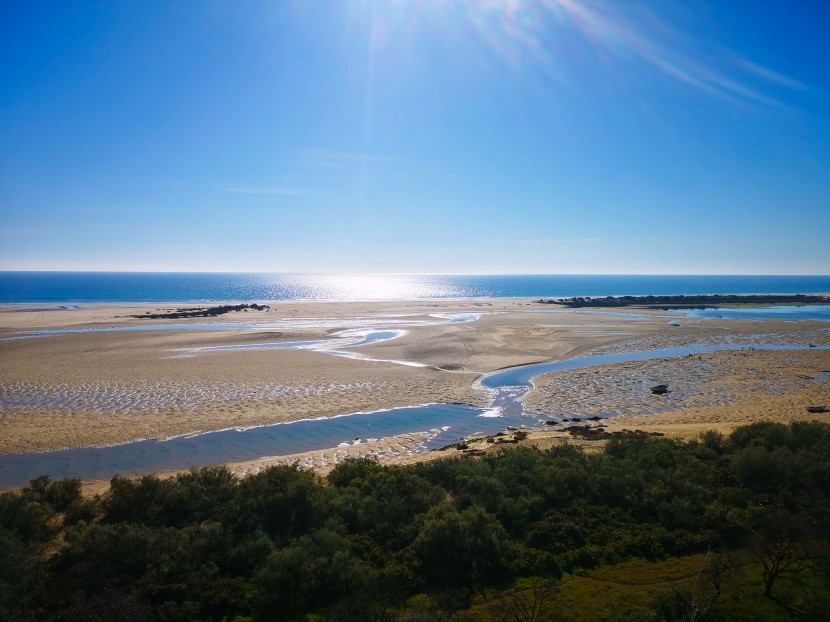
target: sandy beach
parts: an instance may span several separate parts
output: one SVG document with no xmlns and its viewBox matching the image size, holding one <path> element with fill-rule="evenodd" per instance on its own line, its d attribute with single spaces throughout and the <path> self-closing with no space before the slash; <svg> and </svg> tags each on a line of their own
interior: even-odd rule
<svg viewBox="0 0 830 622">
<path fill-rule="evenodd" d="M 277 303 L 267 310 L 236 312 L 214 318 L 154 320 L 133 317 L 175 309 L 175 305 L 92 305 L 70 310 L 59 307 L 5 307 L 0 316 L 0 454 L 21 453 L 110 444 L 438 402 L 487 406 L 488 394 L 473 385 L 482 374 L 511 366 L 603 353 L 721 343 L 830 344 L 830 330 L 821 322 L 710 320 L 682 318 L 659 311 L 628 309 L 612 313 L 562 309 L 522 299 L 373 303 Z M 725 431 L 753 420 L 785 421 L 826 417 L 807 413 L 806 405 L 830 405 L 830 352 L 818 348 L 799 352 L 747 350 L 610 365 L 540 376 L 523 400 L 529 426 L 547 417 L 600 417 L 609 430 L 633 428 L 691 437 L 708 428 Z M 294 464 L 324 473 L 346 458 L 371 456 L 390 464 L 440 457 L 447 452 L 426 453 L 423 444 L 431 430 L 414 430 L 409 434 L 370 440 L 354 446 L 234 463 L 231 468 L 241 476 L 274 463 Z M 333 352 L 254 345 L 337 341 L 346 330 L 396 331 L 395 337 Z M 533 432 L 526 442 L 543 444 L 570 438 L 566 431 Z M 664 382 L 672 386 L 669 395 L 653 397 L 647 387 Z M 42 331 L 80 330 L 61 334 L 31 333 Z M 490 450 L 497 445 L 480 441 L 481 449 Z M 245 349 L 204 350 L 219 346 Z"/>
</svg>

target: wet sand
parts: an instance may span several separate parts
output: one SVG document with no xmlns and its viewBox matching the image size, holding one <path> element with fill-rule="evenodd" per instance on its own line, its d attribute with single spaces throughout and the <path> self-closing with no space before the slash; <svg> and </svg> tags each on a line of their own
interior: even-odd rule
<svg viewBox="0 0 830 622">
<path fill-rule="evenodd" d="M 714 430 L 727 434 L 739 426 L 759 421 L 788 423 L 794 421 L 821 421 L 830 423 L 830 413 L 816 414 L 807 411 L 807 406 L 824 406 L 830 410 L 830 350 L 755 351 L 720 352 L 696 357 L 623 364 L 570 372 L 557 377 L 552 375 L 537 381 L 537 389 L 527 397 L 526 404 L 545 410 L 570 409 L 582 398 L 582 419 L 602 409 L 618 411 L 619 415 L 599 422 L 609 431 L 637 429 L 687 439 L 697 438 L 703 431 Z M 648 388 L 655 377 L 669 382 L 673 392 L 663 396 L 652 395 Z M 555 432 L 546 434 L 555 438 L 565 433 Z M 572 393 L 566 389 L 570 387 L 581 386 Z"/>
<path fill-rule="evenodd" d="M 761 403 L 777 395 L 797 392 L 813 385 L 830 386 L 815 379 L 826 370 L 830 370 L 830 351 L 817 349 L 800 351 L 767 351 L 755 350 L 720 352 L 676 358 L 614 364 L 549 375 L 535 380 L 535 389 L 524 398 L 525 411 L 551 417 L 566 417 L 617 416 L 621 418 L 648 417 L 671 412 L 731 406 L 751 396 Z M 660 384 L 670 385 L 666 395 L 654 395 L 649 388 Z"/>
<path fill-rule="evenodd" d="M 125 316 L 176 308 L 172 305 L 94 306 L 73 310 L 38 308 L 3 308 L 0 312 L 0 338 L 16 337 L 26 330 L 187 324 L 269 323 L 257 330 L 90 332 L 0 341 L 0 453 L 15 453 L 119 443 L 128 441 L 437 402 L 458 402 L 486 406 L 487 394 L 472 385 L 481 374 L 509 366 L 601 353 L 708 343 L 830 343 L 830 328 L 819 322 L 696 320 L 634 309 L 613 313 L 560 310 L 522 300 L 466 300 L 381 303 L 279 303 L 267 311 L 237 312 L 215 318 L 190 320 L 142 320 Z M 830 353 L 822 349 L 799 352 L 723 352 L 688 358 L 627 363 L 552 374 L 539 378 L 524 401 L 526 409 L 544 418 L 619 414 L 601 422 L 611 429 L 642 429 L 689 437 L 708 429 L 728 430 L 754 420 L 824 419 L 806 412 L 806 405 L 830 405 L 827 380 L 813 380 L 821 371 L 830 370 Z M 412 434 L 366 441 L 359 446 L 271 457 L 229 465 L 240 476 L 277 463 L 294 464 L 324 473 L 345 458 L 372 456 L 389 465 L 439 457 L 456 451 L 425 453 L 420 444 L 433 432 L 413 430 Z M 368 358 L 417 363 L 419 367 L 298 350 L 197 351 L 198 347 L 327 339 L 354 325 L 382 326 L 404 322 L 405 336 L 353 349 Z M 526 442 L 544 445 L 570 438 L 562 431 L 533 432 Z M 446 314 L 481 313 L 476 320 L 449 324 Z M 666 382 L 672 387 L 667 396 L 651 396 L 648 386 Z M 473 447 L 490 451 L 495 446 L 482 441 Z M 680 327 L 668 326 L 670 316 Z"/>
</svg>

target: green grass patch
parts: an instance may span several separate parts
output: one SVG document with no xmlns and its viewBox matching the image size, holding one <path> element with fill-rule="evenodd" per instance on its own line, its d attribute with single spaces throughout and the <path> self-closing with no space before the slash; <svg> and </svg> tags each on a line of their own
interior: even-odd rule
<svg viewBox="0 0 830 622">
<path fill-rule="evenodd" d="M 639 610 L 648 610 L 660 594 L 678 590 L 696 591 L 702 599 L 712 593 L 713 589 L 705 577 L 695 582 L 698 573 L 705 563 L 706 555 L 692 555 L 654 562 L 639 559 L 601 567 L 595 570 L 564 577 L 561 583 L 559 597 L 569 622 L 608 621 L 625 619 L 627 613 Z M 820 620 L 830 604 L 830 579 L 814 574 L 805 576 L 806 586 L 797 586 L 785 580 L 776 585 L 776 599 L 765 598 L 760 566 L 746 554 L 740 558 L 740 568 L 713 606 L 712 611 L 725 620 L 781 621 L 802 620 Z"/>
</svg>

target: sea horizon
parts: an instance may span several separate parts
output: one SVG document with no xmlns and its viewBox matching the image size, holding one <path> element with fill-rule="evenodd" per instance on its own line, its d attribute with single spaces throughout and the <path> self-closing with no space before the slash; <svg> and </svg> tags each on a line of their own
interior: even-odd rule
<svg viewBox="0 0 830 622">
<path fill-rule="evenodd" d="M 830 292 L 830 275 L 738 275 L 538 274 L 309 273 L 189 272 L 40 271 L 0 271 L 0 304 L 214 303 L 250 301 L 265 302 L 389 301 L 402 300 L 509 298 L 550 298 L 667 295 L 693 295 L 822 294 Z"/>
</svg>

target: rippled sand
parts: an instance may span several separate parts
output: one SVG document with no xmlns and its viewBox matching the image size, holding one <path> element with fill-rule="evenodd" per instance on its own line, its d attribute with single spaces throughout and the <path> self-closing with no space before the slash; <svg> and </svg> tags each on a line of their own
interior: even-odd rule
<svg viewBox="0 0 830 622">
<path fill-rule="evenodd" d="M 547 375 L 535 380 L 535 389 L 524 399 L 525 411 L 553 417 L 628 416 L 653 415 L 683 410 L 725 407 L 751 396 L 760 401 L 775 395 L 796 392 L 814 385 L 830 387 L 830 377 L 826 383 L 816 379 L 825 370 L 830 370 L 830 350 L 776 351 L 745 350 L 640 362 L 622 363 Z M 653 395 L 649 388 L 658 384 L 669 384 L 670 392 L 664 395 Z"/>
<path fill-rule="evenodd" d="M 156 382 L 142 381 L 105 384 L 81 383 L 49 383 L 25 381 L 5 384 L 0 388 L 0 402 L 5 408 L 33 412 L 47 410 L 70 413 L 91 412 L 121 414 L 154 413 L 215 408 L 222 405 L 253 401 L 263 404 L 335 395 L 342 396 L 383 391 L 390 386 L 387 382 L 359 382 L 310 385 L 249 384 L 226 381 L 214 383 L 196 382 Z"/>
</svg>

